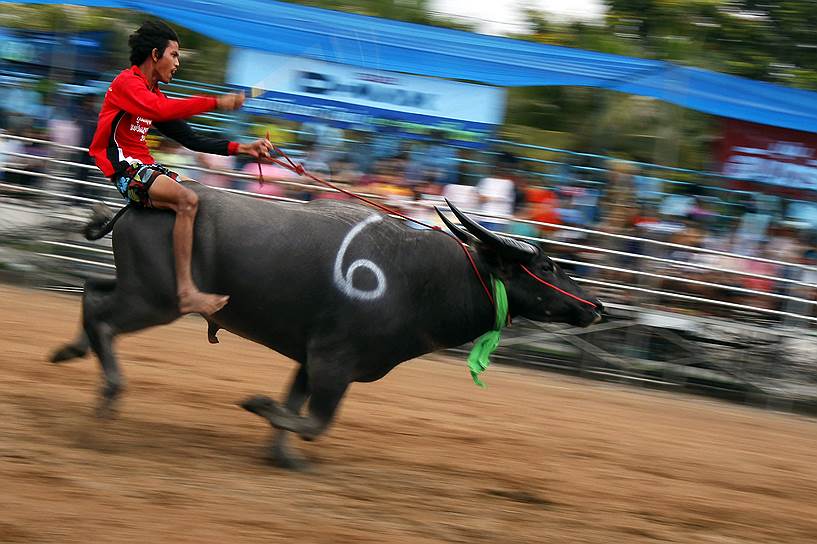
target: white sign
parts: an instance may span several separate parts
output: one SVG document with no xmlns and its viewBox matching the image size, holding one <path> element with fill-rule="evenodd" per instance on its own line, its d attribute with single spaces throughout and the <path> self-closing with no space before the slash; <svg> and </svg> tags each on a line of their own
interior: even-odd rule
<svg viewBox="0 0 817 544">
<path fill-rule="evenodd" d="M 737 180 L 745 180 L 770 184 L 790 189 L 800 189 L 817 190 L 817 134 L 801 132 L 728 119 L 723 121 L 724 128 L 721 142 L 720 159 L 724 175 Z"/>
<path fill-rule="evenodd" d="M 350 105 L 350 112 L 369 113 L 373 110 L 384 110 L 402 113 L 396 117 L 419 121 L 426 117 L 463 121 L 483 125 L 501 125 L 504 112 L 505 91 L 499 88 L 355 67 L 305 58 L 281 55 L 245 49 L 233 49 L 228 80 L 232 84 L 248 88 L 281 93 L 296 98 L 295 102 L 303 107 L 317 106 L 325 101 L 332 101 Z"/>
</svg>

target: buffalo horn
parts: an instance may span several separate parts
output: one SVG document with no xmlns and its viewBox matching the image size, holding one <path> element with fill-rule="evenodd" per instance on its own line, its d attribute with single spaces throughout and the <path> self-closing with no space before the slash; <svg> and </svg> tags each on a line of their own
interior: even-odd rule
<svg viewBox="0 0 817 544">
<path fill-rule="evenodd" d="M 448 219 L 439 207 L 435 206 L 435 209 L 446 226 L 462 243 L 467 244 L 477 240 L 475 236 L 456 225 Z"/>
<path fill-rule="evenodd" d="M 452 203 L 446 199 L 447 204 L 453 213 L 464 227 L 481 241 L 486 244 L 492 246 L 509 258 L 524 261 L 529 260 L 539 252 L 533 245 L 526 242 L 499 235 L 480 225 L 457 208 Z"/>
</svg>

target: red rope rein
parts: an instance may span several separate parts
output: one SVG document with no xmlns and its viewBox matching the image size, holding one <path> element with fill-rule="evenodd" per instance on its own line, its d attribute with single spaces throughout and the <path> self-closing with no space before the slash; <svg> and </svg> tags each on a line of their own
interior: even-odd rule
<svg viewBox="0 0 817 544">
<path fill-rule="evenodd" d="M 280 158 L 270 156 L 265 158 L 269 161 L 297 174 L 308 178 L 346 195 L 360 200 L 391 215 L 395 215 L 404 219 L 432 230 L 443 232 L 448 235 L 458 243 L 465 254 L 488 299 L 493 307 L 494 300 L 490 290 L 476 264 L 466 245 L 452 235 L 444 231 L 438 226 L 430 225 L 407 216 L 393 209 L 373 201 L 367 198 L 337 186 L 312 174 L 301 164 L 297 164 L 283 151 L 274 144 L 271 146 Z M 261 156 L 258 156 L 257 161 L 259 173 L 259 181 L 262 186 L 265 182 L 262 169 Z M 266 138 L 269 142 L 269 132 Z"/>
<path fill-rule="evenodd" d="M 387 213 L 391 214 L 433 230 L 443 231 L 439 226 L 429 225 L 421 221 L 409 217 L 396 210 L 380 204 L 367 198 L 349 191 L 322 179 L 312 174 L 301 164 L 296 164 L 286 153 L 281 150 L 274 144 L 272 144 L 273 149 L 281 158 L 285 159 L 286 162 L 274 157 L 267 157 L 267 160 L 299 175 L 304 176 L 314 181 L 346 195 L 360 200 Z M 265 183 L 261 167 L 261 157 L 258 158 L 259 177 L 261 185 Z"/>
<path fill-rule="evenodd" d="M 312 174 L 301 164 L 297 164 L 283 151 L 274 144 L 271 146 L 280 158 L 271 156 L 263 157 L 268 161 L 295 173 L 300 176 L 304 176 L 312 180 L 353 198 L 358 199 L 389 214 L 397 216 L 430 229 L 442 232 L 448 235 L 458 243 L 464 252 L 489 301 L 494 306 L 494 299 L 488 286 L 478 268 L 466 244 L 457 239 L 453 234 L 446 233 L 438 226 L 433 226 L 407 216 L 393 209 L 373 201 L 367 198 L 337 186 Z M 537 281 L 551 288 L 564 295 L 590 306 L 597 307 L 593 303 L 567 292 L 535 275 L 523 265 L 520 265 L 524 271 Z M 262 186 L 265 182 L 262 169 L 262 158 L 259 154 L 257 160 L 259 175 L 259 181 Z M 266 138 L 269 142 L 269 132 Z"/>
<path fill-rule="evenodd" d="M 537 281 L 566 296 L 586 305 L 592 306 L 594 309 L 598 306 L 591 302 L 581 298 L 566 291 L 540 278 L 529 270 L 526 266 L 520 264 L 521 268 L 529 275 Z"/>
</svg>

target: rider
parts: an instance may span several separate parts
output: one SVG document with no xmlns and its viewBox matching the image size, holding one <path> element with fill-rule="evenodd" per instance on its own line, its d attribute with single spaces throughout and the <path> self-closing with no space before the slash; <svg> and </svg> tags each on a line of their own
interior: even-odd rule
<svg viewBox="0 0 817 544">
<path fill-rule="evenodd" d="M 111 84 L 105 96 L 94 137 L 89 152 L 104 175 L 109 178 L 131 205 L 172 210 L 176 215 L 173 231 L 173 242 L 179 309 L 182 314 L 190 313 L 213 314 L 228 302 L 228 296 L 200 292 L 193 280 L 191 270 L 194 223 L 198 207 L 198 198 L 195 192 L 179 183 L 181 176 L 154 161 L 145 142 L 145 137 L 151 126 L 164 135 L 195 151 L 225 155 L 245 154 L 256 158 L 270 154 L 271 144 L 266 138 L 246 144 L 206 136 L 194 131 L 183 119 L 215 109 L 229 111 L 239 109 L 243 104 L 245 95 L 236 93 L 214 96 L 198 96 L 182 99 L 167 99 L 159 89 L 159 83 L 169 83 L 179 67 L 179 38 L 173 29 L 162 21 L 147 21 L 129 39 L 131 68 L 122 71 Z"/>
</svg>

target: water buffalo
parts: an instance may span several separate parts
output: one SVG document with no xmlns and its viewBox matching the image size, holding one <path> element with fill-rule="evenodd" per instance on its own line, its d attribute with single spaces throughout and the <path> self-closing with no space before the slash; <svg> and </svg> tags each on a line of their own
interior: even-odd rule
<svg viewBox="0 0 817 544">
<path fill-rule="evenodd" d="M 215 190 L 188 181 L 201 200 L 196 226 L 193 268 L 195 281 L 206 292 L 229 294 L 229 305 L 208 318 L 210 340 L 220 327 L 268 347 L 300 363 L 283 406 L 262 395 L 245 400 L 243 407 L 267 419 L 277 430 L 267 455 L 277 465 L 292 467 L 299 463 L 286 447 L 287 431 L 311 441 L 327 429 L 350 383 L 377 381 L 399 363 L 430 352 L 467 343 L 493 328 L 495 311 L 461 244 L 443 231 L 414 229 L 367 206 L 334 200 L 321 200 L 305 204 L 273 203 Z M 116 279 L 87 280 L 82 303 L 82 331 L 77 339 L 54 352 L 50 360 L 59 363 L 94 351 L 100 360 L 104 378 L 99 413 L 109 413 L 124 384 L 111 343 L 115 336 L 171 322 L 179 318 L 171 242 L 172 212 L 132 208 L 114 217 L 98 211 L 85 232 L 93 240 L 113 229 Z M 602 304 L 584 292 L 550 259 L 535 246 L 489 232 L 452 206 L 452 210 L 466 229 L 447 223 L 459 239 L 468 243 L 468 252 L 483 278 L 496 277 L 506 284 L 509 313 L 538 321 L 560 321 L 583 327 L 599 319 Z M 310 401 L 306 415 L 299 415 L 306 401 Z"/>
</svg>

